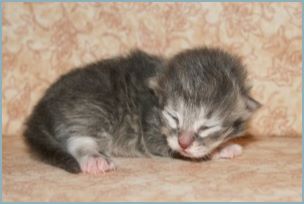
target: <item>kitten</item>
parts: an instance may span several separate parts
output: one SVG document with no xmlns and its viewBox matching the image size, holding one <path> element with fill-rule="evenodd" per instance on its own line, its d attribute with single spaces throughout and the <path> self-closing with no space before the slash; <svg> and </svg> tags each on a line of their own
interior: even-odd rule
<svg viewBox="0 0 304 204">
<path fill-rule="evenodd" d="M 165 59 L 137 50 L 132 52 L 127 56 L 121 56 L 101 61 L 72 71 L 58 79 L 46 92 L 34 109 L 26 123 L 25 138 L 30 147 L 45 161 L 73 173 L 98 173 L 112 170 L 116 167 L 112 159 L 116 156 L 134 157 L 145 156 L 159 156 L 170 157 L 177 153 L 189 158 L 200 158 L 209 154 L 221 144 L 244 133 L 246 123 L 254 111 L 261 105 L 249 96 L 249 88 L 247 84 L 245 70 L 239 59 L 221 50 L 212 48 L 199 48 L 182 52 L 169 59 Z M 224 150 L 236 155 L 239 147 L 230 146 Z"/>
</svg>

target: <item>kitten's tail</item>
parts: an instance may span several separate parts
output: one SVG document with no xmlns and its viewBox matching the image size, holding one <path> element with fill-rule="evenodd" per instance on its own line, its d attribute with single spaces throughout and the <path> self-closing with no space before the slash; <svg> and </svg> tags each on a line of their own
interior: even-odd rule
<svg viewBox="0 0 304 204">
<path fill-rule="evenodd" d="M 71 173 L 80 173 L 81 171 L 80 167 L 76 159 L 62 148 L 60 144 L 50 133 L 42 131 L 39 127 L 35 128 L 35 126 L 28 126 L 24 133 L 25 139 L 26 142 L 29 146 L 40 158 L 41 159 L 47 163 L 61 168 Z"/>
</svg>

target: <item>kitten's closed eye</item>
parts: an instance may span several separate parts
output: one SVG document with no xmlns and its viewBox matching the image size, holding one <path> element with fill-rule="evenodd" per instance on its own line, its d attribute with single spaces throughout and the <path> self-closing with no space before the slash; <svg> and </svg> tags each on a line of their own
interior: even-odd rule
<svg viewBox="0 0 304 204">
<path fill-rule="evenodd" d="M 208 129 L 212 127 L 203 125 L 201 126 L 200 127 L 197 132 L 199 133 Z"/>
<path fill-rule="evenodd" d="M 163 114 L 167 120 L 169 124 L 171 127 L 172 128 L 177 129 L 179 125 L 179 121 L 177 116 L 173 113 L 168 111 L 169 110 L 165 110 L 164 109 Z"/>
<path fill-rule="evenodd" d="M 218 131 L 221 130 L 221 126 L 215 125 L 211 126 L 207 126 L 203 125 L 197 130 L 197 133 L 201 138 L 206 137 L 212 134 L 213 134 Z"/>
<path fill-rule="evenodd" d="M 178 118 L 176 118 L 178 117 L 173 114 L 167 111 L 167 112 L 176 122 L 177 124 L 179 122 Z"/>
</svg>

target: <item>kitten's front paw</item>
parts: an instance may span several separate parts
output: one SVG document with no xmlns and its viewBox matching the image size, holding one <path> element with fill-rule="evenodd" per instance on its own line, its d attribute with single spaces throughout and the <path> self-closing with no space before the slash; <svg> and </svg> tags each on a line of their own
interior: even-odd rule
<svg viewBox="0 0 304 204">
<path fill-rule="evenodd" d="M 108 171 L 115 170 L 115 166 L 113 162 L 109 161 L 108 161 L 101 156 L 97 155 L 93 155 L 95 156 L 89 156 L 84 159 L 80 164 L 82 172 L 89 174 L 95 174 L 104 173 Z"/>
<path fill-rule="evenodd" d="M 241 155 L 242 151 L 242 146 L 241 146 L 237 144 L 229 144 L 225 146 L 218 150 L 214 153 L 211 155 L 212 159 L 231 159 L 237 156 Z"/>
</svg>

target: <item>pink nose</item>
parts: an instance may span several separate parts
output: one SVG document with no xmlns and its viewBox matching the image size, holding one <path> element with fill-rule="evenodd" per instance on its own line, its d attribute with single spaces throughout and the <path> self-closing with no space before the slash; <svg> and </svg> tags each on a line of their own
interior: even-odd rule
<svg viewBox="0 0 304 204">
<path fill-rule="evenodd" d="M 180 145 L 182 149 L 186 149 L 193 143 L 194 139 L 194 133 L 192 132 L 181 132 L 178 139 L 179 145 Z"/>
</svg>

